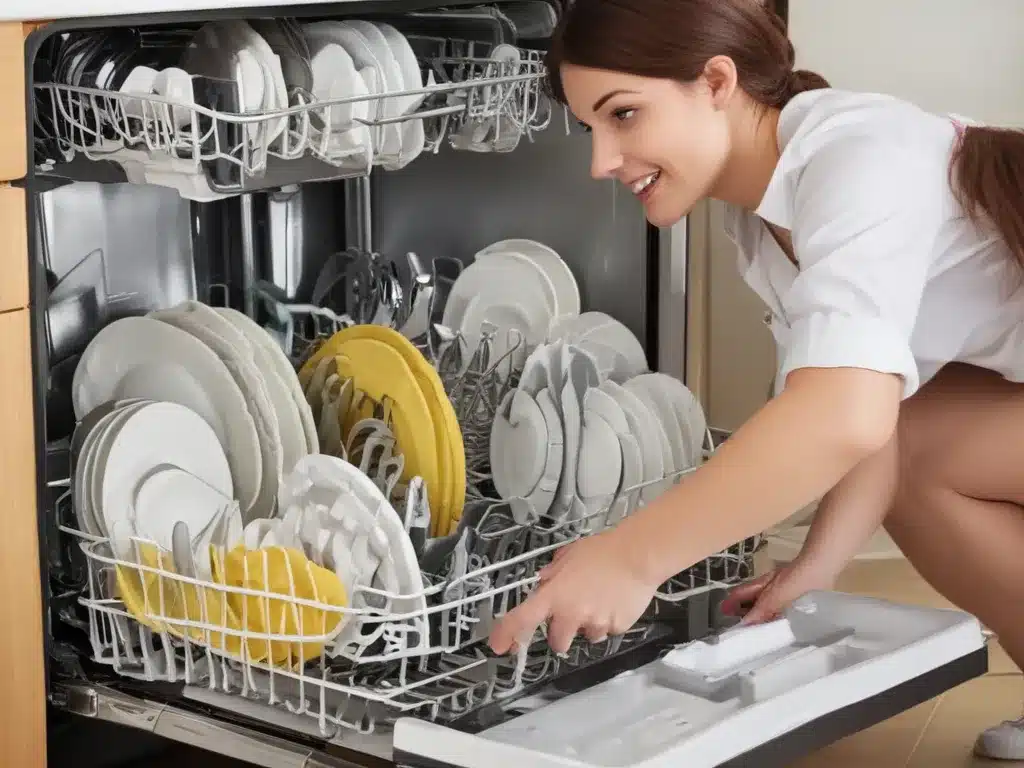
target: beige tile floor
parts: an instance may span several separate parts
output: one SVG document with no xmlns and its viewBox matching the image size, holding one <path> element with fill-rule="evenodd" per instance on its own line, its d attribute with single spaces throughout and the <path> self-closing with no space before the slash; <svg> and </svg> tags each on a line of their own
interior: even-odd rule
<svg viewBox="0 0 1024 768">
<path fill-rule="evenodd" d="M 972 756 L 973 743 L 979 731 L 1002 720 L 1019 716 L 1024 696 L 1024 678 L 997 643 L 989 645 L 989 675 L 965 684 L 879 725 L 849 737 L 799 761 L 795 768 L 959 768 L 1019 764 L 985 760 Z M 905 603 L 948 608 L 949 603 L 928 586 L 905 560 L 855 562 L 842 576 L 838 588 L 842 591 L 869 595 Z"/>
<path fill-rule="evenodd" d="M 972 756 L 973 743 L 979 731 L 1004 719 L 1018 716 L 1024 699 L 1024 679 L 996 642 L 990 645 L 990 671 L 985 677 L 975 680 L 872 728 L 851 736 L 797 762 L 793 768 L 960 768 L 1017 765 L 983 760 Z M 838 587 L 841 591 L 868 595 L 910 604 L 946 607 L 950 604 L 930 588 L 905 560 L 873 560 L 853 563 L 841 578 Z M 151 761 L 147 768 L 167 768 L 188 765 L 194 768 L 246 768 L 244 763 L 189 749 L 175 749 L 161 760 Z"/>
</svg>

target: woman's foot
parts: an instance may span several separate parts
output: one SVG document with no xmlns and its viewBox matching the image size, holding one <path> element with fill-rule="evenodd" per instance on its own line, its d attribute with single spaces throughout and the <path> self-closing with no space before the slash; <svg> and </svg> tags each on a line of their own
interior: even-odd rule
<svg viewBox="0 0 1024 768">
<path fill-rule="evenodd" d="M 979 735 L 975 745 L 975 753 L 980 756 L 991 759 L 1014 761 L 1024 761 L 1024 716 L 1020 719 L 1001 723 L 986 730 Z"/>
</svg>

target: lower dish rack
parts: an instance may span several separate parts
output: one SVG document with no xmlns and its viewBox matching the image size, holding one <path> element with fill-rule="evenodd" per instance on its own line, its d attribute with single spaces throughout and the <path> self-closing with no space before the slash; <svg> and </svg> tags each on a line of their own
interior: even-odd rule
<svg viewBox="0 0 1024 768">
<path fill-rule="evenodd" d="M 316 744 L 349 747 L 359 755 L 390 759 L 390 728 L 403 716 L 444 724 L 459 721 L 567 673 L 590 669 L 597 675 L 610 674 L 627 658 L 632 665 L 653 640 L 664 639 L 666 624 L 677 642 L 700 638 L 725 624 L 716 607 L 725 588 L 750 577 L 760 538 L 747 540 L 685 571 L 662 586 L 644 621 L 624 636 L 591 645 L 580 638 L 566 656 L 555 656 L 542 639 L 516 657 L 495 657 L 484 645 L 494 618 L 524 600 L 554 551 L 579 536 L 560 527 L 516 523 L 506 503 L 480 499 L 470 502 L 462 535 L 448 546 L 462 546 L 460 557 L 434 557 L 448 566 L 424 570 L 424 588 L 419 595 L 370 595 L 359 609 L 309 601 L 280 589 L 250 590 L 190 578 L 139 557 L 135 561 L 115 555 L 110 542 L 76 531 L 70 493 L 59 480 L 52 489 L 66 546 L 85 554 L 79 573 L 64 573 L 64 580 L 85 585 L 83 591 L 67 590 L 65 618 L 78 606 L 88 638 L 88 671 L 55 686 L 55 703 L 77 713 L 134 726 L 267 766 L 336 765 L 326 755 L 311 762 L 306 747 L 291 740 L 296 733 Z M 294 612 L 298 626 L 234 625 L 210 609 L 210 592 L 243 600 L 255 597 L 264 611 Z M 160 583 L 143 622 L 126 608 L 117 591 L 117 572 L 131 571 Z M 358 625 L 358 638 L 343 649 L 328 650 L 324 628 L 328 616 L 339 617 L 341 624 Z M 201 594 L 208 609 L 190 613 L 171 597 Z M 408 603 L 419 599 L 419 609 L 397 612 L 394 606 Z M 241 716 L 250 727 L 231 721 Z M 63 659 L 75 653 L 64 647 Z M 271 735 L 278 728 L 287 738 Z"/>
</svg>

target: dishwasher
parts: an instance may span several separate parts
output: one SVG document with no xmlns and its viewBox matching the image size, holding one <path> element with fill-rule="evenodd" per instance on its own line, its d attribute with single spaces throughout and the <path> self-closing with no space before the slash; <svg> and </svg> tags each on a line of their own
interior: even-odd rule
<svg viewBox="0 0 1024 768">
<path fill-rule="evenodd" d="M 759 535 L 695 565 L 662 586 L 642 620 L 626 634 L 552 654 L 541 633 L 510 657 L 496 657 L 485 645 L 495 618 L 524 600 L 558 547 L 618 521 L 701 464 L 728 435 L 710 428 L 684 384 L 686 223 L 656 231 L 627 188 L 590 181 L 587 132 L 544 91 L 543 51 L 562 10 L 561 1 L 357 0 L 344 3 L 56 21 L 31 33 L 27 58 L 31 146 L 27 184 L 40 470 L 40 520 L 49 701 L 56 710 L 127 726 L 269 768 L 394 765 L 415 768 L 780 765 L 901 712 L 987 671 L 985 634 L 974 616 L 828 592 L 807 594 L 771 624 L 743 628 L 719 609 L 726 590 L 752 576 Z"/>
</svg>

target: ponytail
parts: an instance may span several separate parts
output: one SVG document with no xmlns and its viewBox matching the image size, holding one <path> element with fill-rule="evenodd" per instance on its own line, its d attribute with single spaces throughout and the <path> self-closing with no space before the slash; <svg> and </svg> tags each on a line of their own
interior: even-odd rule
<svg viewBox="0 0 1024 768">
<path fill-rule="evenodd" d="M 784 86 L 781 100 L 777 106 L 784 107 L 793 98 L 799 94 L 808 91 L 831 88 L 829 82 L 820 74 L 807 70 L 794 70 L 788 74 Z"/>
<path fill-rule="evenodd" d="M 963 129 L 953 153 L 950 168 L 950 184 L 955 197 L 964 211 L 976 225 L 981 226 L 985 217 L 993 225 L 1016 258 L 1024 265 L 1024 130 L 970 126 Z"/>
</svg>

